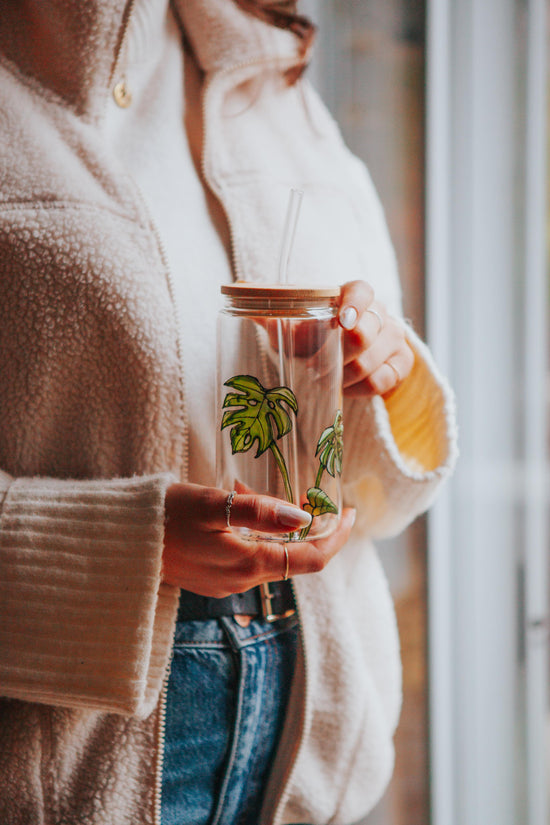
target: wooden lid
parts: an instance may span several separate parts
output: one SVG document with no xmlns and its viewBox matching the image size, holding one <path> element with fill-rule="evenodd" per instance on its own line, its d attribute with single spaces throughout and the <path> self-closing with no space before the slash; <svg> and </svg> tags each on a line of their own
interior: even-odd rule
<svg viewBox="0 0 550 825">
<path fill-rule="evenodd" d="M 297 299 L 301 300 L 308 299 L 313 300 L 338 297 L 340 293 L 340 287 L 304 287 L 294 284 L 276 284 L 240 282 L 229 285 L 221 285 L 221 294 L 244 298 L 265 298 L 273 300 L 281 299 L 286 300 Z"/>
</svg>

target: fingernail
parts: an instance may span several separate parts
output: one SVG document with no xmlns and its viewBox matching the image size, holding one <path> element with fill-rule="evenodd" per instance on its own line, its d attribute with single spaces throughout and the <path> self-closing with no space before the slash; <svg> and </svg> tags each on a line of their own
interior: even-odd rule
<svg viewBox="0 0 550 825">
<path fill-rule="evenodd" d="M 311 523 L 312 517 L 309 513 L 296 507 L 285 505 L 280 505 L 277 509 L 276 513 L 278 523 L 283 527 L 295 529 L 308 526 Z"/>
<path fill-rule="evenodd" d="M 350 527 L 352 528 L 354 526 L 356 519 L 357 513 L 356 509 L 353 509 L 350 517 L 351 523 Z"/>
<path fill-rule="evenodd" d="M 340 323 L 344 328 L 349 330 L 353 329 L 356 324 L 358 317 L 358 313 L 354 306 L 347 306 L 340 312 L 339 317 Z"/>
</svg>

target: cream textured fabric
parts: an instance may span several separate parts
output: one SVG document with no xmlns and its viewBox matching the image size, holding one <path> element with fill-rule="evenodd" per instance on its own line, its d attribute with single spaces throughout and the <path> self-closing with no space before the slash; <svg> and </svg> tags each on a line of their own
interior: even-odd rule
<svg viewBox="0 0 550 825">
<path fill-rule="evenodd" d="M 25 5 L 9 0 L 0 9 L 0 438 L 0 692 L 0 820 L 7 825 L 54 822 L 87 825 L 142 825 L 155 821 L 155 774 L 162 755 L 157 703 L 170 651 L 178 592 L 160 585 L 164 493 L 170 481 L 212 473 L 211 434 L 204 429 L 204 449 L 189 455 L 188 394 L 205 379 L 189 356 L 194 345 L 175 305 L 173 283 L 166 264 L 176 244 L 150 221 L 158 208 L 140 193 L 122 150 L 109 142 L 106 126 L 123 35 L 130 65 L 142 14 L 165 14 L 166 0 L 136 0 L 128 16 L 124 0 L 30 0 Z M 360 508 L 354 538 L 324 572 L 295 580 L 305 651 L 298 664 L 285 732 L 265 802 L 263 825 L 303 822 L 348 825 L 375 804 L 392 773 L 392 739 L 400 706 L 400 671 L 397 634 L 390 595 L 370 537 L 395 533 L 430 504 L 441 482 L 451 471 L 456 453 L 452 397 L 423 345 L 411 329 L 408 334 L 417 356 L 414 372 L 387 403 L 379 398 L 346 404 L 346 496 Z M 394 258 L 380 205 L 365 169 L 344 147 L 336 126 L 307 82 L 288 88 L 282 73 L 297 61 L 295 36 L 249 18 L 228 0 L 183 0 L 175 3 L 205 80 L 204 101 L 192 100 L 204 121 L 203 172 L 207 186 L 221 201 L 231 228 L 230 258 L 234 276 L 254 280 L 273 280 L 289 186 L 300 184 L 307 190 L 292 267 L 300 283 L 330 283 L 363 276 L 393 312 L 399 312 L 399 292 Z M 187 192 L 172 190 L 174 209 L 196 209 Z M 206 300 L 196 313 L 211 312 Z M 140 103 L 147 119 L 146 91 Z"/>
</svg>

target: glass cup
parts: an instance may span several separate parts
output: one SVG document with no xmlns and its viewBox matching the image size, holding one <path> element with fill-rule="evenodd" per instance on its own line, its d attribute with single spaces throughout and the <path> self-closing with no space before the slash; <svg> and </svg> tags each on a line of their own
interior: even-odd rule
<svg viewBox="0 0 550 825">
<path fill-rule="evenodd" d="M 339 288 L 301 288 L 296 286 L 239 283 L 221 288 L 226 303 L 218 317 L 217 340 L 217 485 L 223 488 L 269 495 L 292 502 L 313 515 L 310 527 L 286 535 L 261 533 L 248 528 L 235 528 L 246 536 L 281 541 L 313 540 L 329 535 L 339 523 L 342 504 L 341 479 L 343 448 L 341 331 L 337 318 Z"/>
</svg>

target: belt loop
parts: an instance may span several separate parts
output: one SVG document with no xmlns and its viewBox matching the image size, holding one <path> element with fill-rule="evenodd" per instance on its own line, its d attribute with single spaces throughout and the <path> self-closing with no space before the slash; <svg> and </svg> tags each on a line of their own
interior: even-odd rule
<svg viewBox="0 0 550 825">
<path fill-rule="evenodd" d="M 235 654 L 240 655 L 241 650 L 247 640 L 247 639 L 240 639 L 232 618 L 227 616 L 220 616 L 218 620 L 228 639 L 231 649 Z"/>
</svg>

